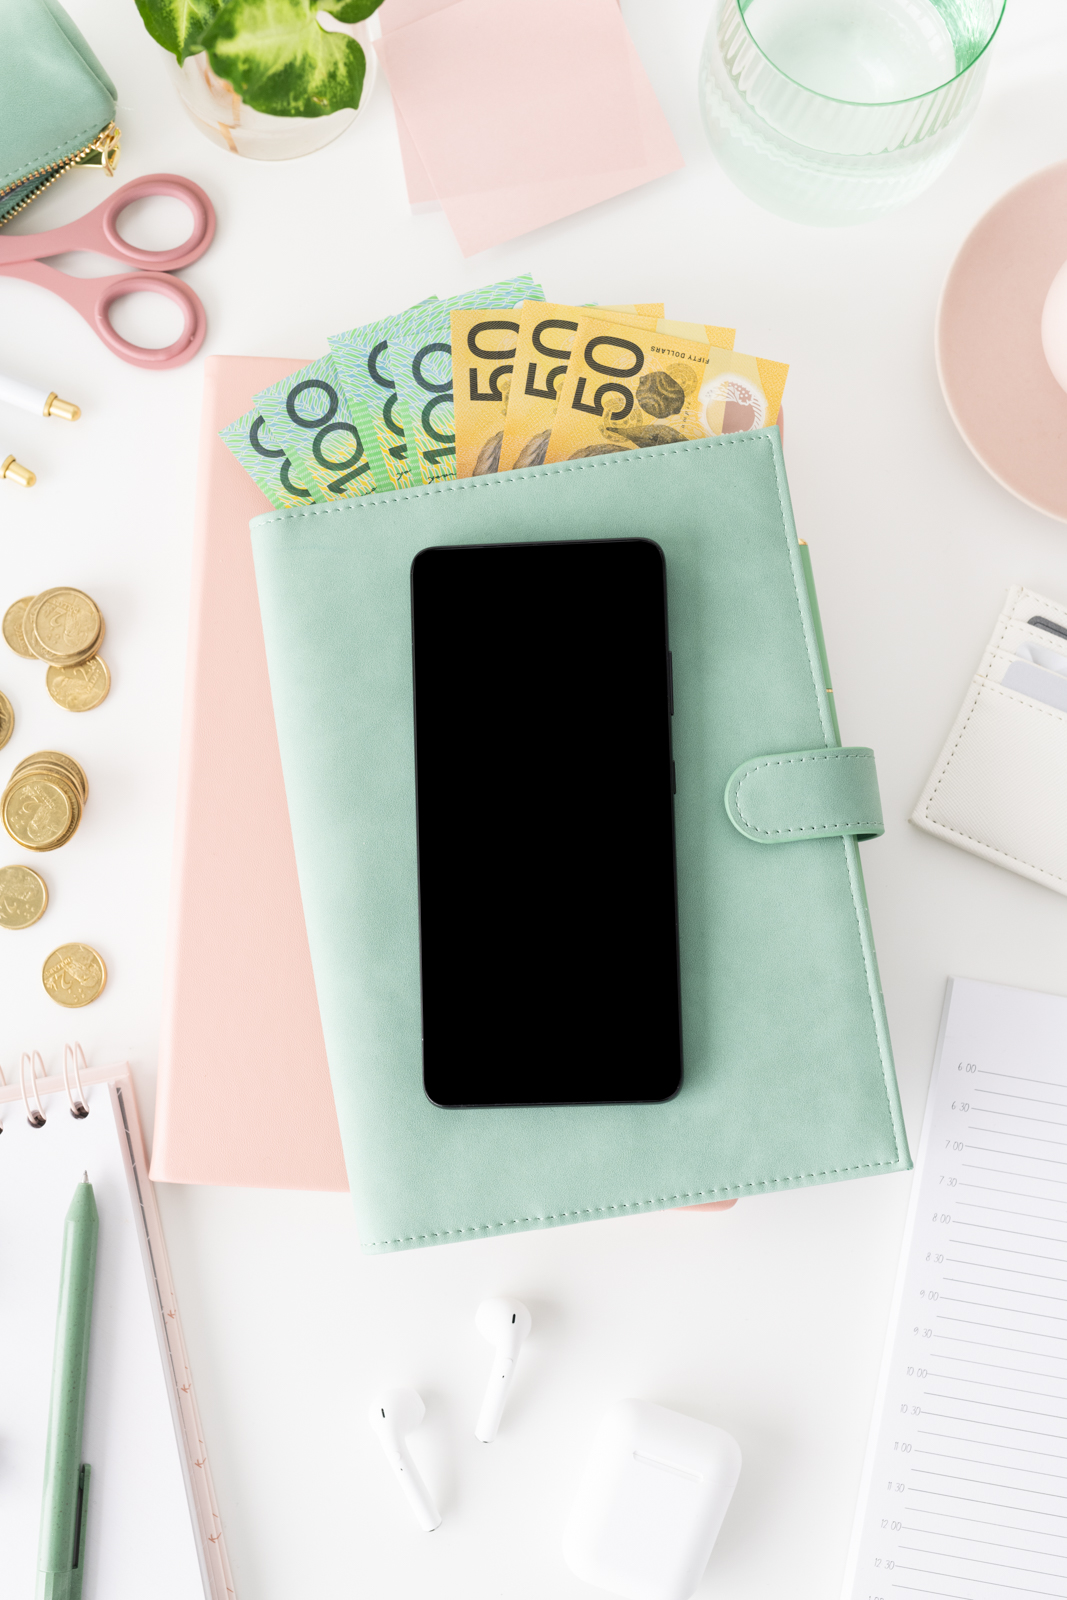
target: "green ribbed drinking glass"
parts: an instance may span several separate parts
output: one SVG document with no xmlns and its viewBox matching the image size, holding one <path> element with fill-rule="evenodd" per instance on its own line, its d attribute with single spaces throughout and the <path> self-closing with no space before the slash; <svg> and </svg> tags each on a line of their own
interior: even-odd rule
<svg viewBox="0 0 1067 1600">
<path fill-rule="evenodd" d="M 721 165 L 738 187 L 768 209 L 795 221 L 828 225 L 865 221 L 909 201 L 929 185 L 948 164 L 974 114 L 987 74 L 990 47 L 1007 0 L 718 0 L 700 64 L 700 98 L 707 133 Z"/>
</svg>

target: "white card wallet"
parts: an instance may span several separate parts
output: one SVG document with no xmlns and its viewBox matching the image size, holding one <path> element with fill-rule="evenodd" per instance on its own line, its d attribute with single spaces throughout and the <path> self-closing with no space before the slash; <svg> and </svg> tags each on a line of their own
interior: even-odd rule
<svg viewBox="0 0 1067 1600">
<path fill-rule="evenodd" d="M 1017 586 L 1009 591 L 1006 603 L 959 714 L 910 820 L 922 829 L 975 854 L 1067 895 L 1067 830 L 1063 823 L 1067 776 L 1067 607 Z"/>
</svg>

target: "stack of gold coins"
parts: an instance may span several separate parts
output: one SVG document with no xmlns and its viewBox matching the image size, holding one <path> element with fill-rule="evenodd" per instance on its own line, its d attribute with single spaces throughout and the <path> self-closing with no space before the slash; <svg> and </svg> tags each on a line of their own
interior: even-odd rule
<svg viewBox="0 0 1067 1600">
<path fill-rule="evenodd" d="M 59 587 L 15 601 L 4 614 L 2 629 L 7 644 L 20 655 L 48 662 L 46 686 L 51 697 L 66 710 L 83 711 L 94 708 L 106 698 L 110 688 L 110 674 L 105 662 L 97 654 L 105 632 L 104 620 L 96 603 L 79 589 Z"/>
<path fill-rule="evenodd" d="M 87 780 L 80 764 L 60 752 L 42 751 L 28 757 L 16 766 L 0 800 L 0 817 L 9 836 L 25 848 L 43 852 L 58 848 L 67 842 L 77 830 L 88 794 Z"/>
</svg>

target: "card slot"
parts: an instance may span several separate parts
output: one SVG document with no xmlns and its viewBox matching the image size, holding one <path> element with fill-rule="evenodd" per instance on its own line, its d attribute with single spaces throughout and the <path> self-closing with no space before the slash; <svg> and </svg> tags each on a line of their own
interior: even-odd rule
<svg viewBox="0 0 1067 1600">
<path fill-rule="evenodd" d="M 987 647 L 981 670 L 988 672 L 988 660 L 1001 655 L 1014 656 L 1022 645 L 1067 655 L 1067 639 L 1061 639 L 1049 632 L 1008 618 L 1002 618 Z"/>
<path fill-rule="evenodd" d="M 999 618 L 981 659 L 976 677 L 979 681 L 994 680 L 1000 683 L 1008 662 L 1017 656 L 1020 646 L 1035 647 L 1039 650 L 1058 650 L 1060 643 L 1058 636 L 1029 623 L 1030 616 L 1038 615 L 1067 629 L 1067 609 L 1032 591 L 1018 587 L 1009 592 L 1007 603 Z M 1063 653 L 1067 655 L 1067 639 L 1063 639 Z"/>
<path fill-rule="evenodd" d="M 980 674 L 975 681 L 929 782 L 911 818 L 918 827 L 1067 895 L 1067 831 L 1061 827 L 1061 797 L 1067 787 L 1067 713 Z"/>
<path fill-rule="evenodd" d="M 1059 711 L 1067 720 L 1067 676 L 1036 663 L 1016 657 L 1009 661 L 1000 680 L 1001 687 L 1041 705 Z"/>
</svg>

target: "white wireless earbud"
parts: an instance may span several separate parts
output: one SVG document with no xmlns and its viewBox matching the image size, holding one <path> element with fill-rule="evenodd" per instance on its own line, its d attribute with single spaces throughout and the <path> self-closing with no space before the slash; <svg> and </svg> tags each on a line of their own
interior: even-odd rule
<svg viewBox="0 0 1067 1600">
<path fill-rule="evenodd" d="M 417 1392 L 410 1387 L 383 1391 L 373 1399 L 369 1411 L 369 1422 L 381 1443 L 386 1456 L 402 1486 L 420 1526 L 427 1532 L 435 1530 L 443 1521 L 431 1495 L 413 1463 L 406 1445 L 406 1436 L 420 1425 L 425 1416 L 425 1406 Z"/>
<path fill-rule="evenodd" d="M 521 1346 L 531 1330 L 531 1316 L 526 1306 L 517 1300 L 497 1298 L 484 1301 L 478 1308 L 475 1321 L 478 1332 L 495 1347 L 493 1365 L 475 1432 L 477 1438 L 486 1444 L 496 1438 Z"/>
</svg>

